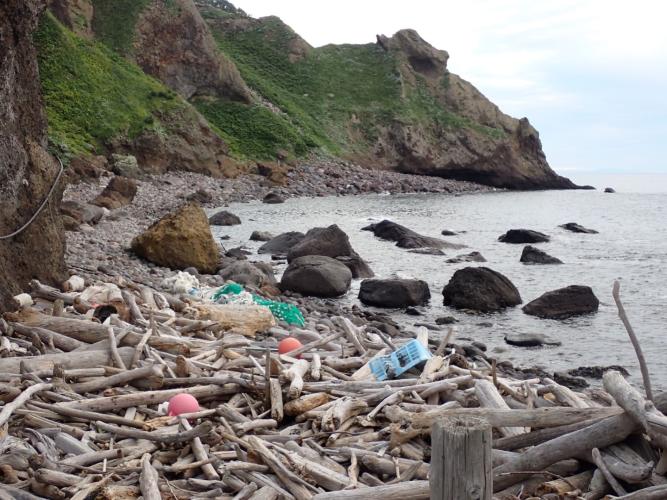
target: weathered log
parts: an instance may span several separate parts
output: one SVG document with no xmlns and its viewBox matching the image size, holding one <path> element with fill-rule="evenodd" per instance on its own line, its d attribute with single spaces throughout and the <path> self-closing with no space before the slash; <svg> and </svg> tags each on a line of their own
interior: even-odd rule
<svg viewBox="0 0 667 500">
<path fill-rule="evenodd" d="M 417 481 L 410 481 L 393 485 L 389 485 L 333 492 L 320 493 L 311 498 L 313 500 L 376 500 L 380 498 L 383 500 L 429 500 L 429 481 L 419 480 Z"/>
<path fill-rule="evenodd" d="M 23 362 L 25 368 L 32 372 L 39 372 L 44 371 L 51 372 L 56 364 L 61 365 L 67 369 L 92 368 L 111 364 L 111 354 L 107 351 L 97 350 L 96 351 L 57 353 L 59 354 L 47 354 L 38 356 L 13 357 L 0 359 L 0 372 L 11 373 L 20 373 L 20 366 Z M 133 348 L 119 348 L 119 353 L 122 358 L 127 360 L 131 359 Z"/>
<path fill-rule="evenodd" d="M 486 380 L 477 380 L 475 383 L 475 393 L 478 399 L 480 406 L 484 408 L 503 409 L 509 410 L 509 407 L 493 384 Z M 498 427 L 498 431 L 504 436 L 510 436 L 524 433 L 526 431 L 522 428 Z"/>
<path fill-rule="evenodd" d="M 4 426 L 15 410 L 21 407 L 29 401 L 32 396 L 42 391 L 49 391 L 53 386 L 53 384 L 47 383 L 38 383 L 27 388 L 18 396 L 12 401 L 4 405 L 0 413 L 0 427 Z"/>
<path fill-rule="evenodd" d="M 539 471 L 558 461 L 580 455 L 596 447 L 604 447 L 622 441 L 636 429 L 636 425 L 628 415 L 620 414 L 603 420 L 588 427 L 556 438 L 536 446 L 522 453 L 517 457 L 494 469 L 494 491 L 500 491 L 521 480 L 520 476 L 515 473 L 521 471 Z M 583 411 L 587 409 L 579 409 Z"/>
<path fill-rule="evenodd" d="M 158 482 L 158 475 L 156 471 L 150 463 L 150 454 L 146 453 L 142 458 L 142 469 L 140 477 L 140 487 L 142 495 L 145 500 L 161 500 L 162 496 L 159 489 Z"/>
<path fill-rule="evenodd" d="M 575 490 L 585 491 L 590 483 L 593 476 L 593 471 L 588 470 L 569 477 L 557 479 L 545 482 L 538 487 L 536 491 L 537 495 L 542 496 L 548 494 L 564 495 Z"/>
</svg>

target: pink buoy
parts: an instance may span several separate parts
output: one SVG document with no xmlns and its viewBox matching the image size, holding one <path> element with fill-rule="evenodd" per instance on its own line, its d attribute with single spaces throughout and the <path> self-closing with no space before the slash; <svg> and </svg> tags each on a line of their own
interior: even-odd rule
<svg viewBox="0 0 667 500">
<path fill-rule="evenodd" d="M 293 337 L 287 337 L 279 342 L 278 347 L 279 354 L 287 354 L 292 351 L 302 347 L 302 343 L 297 339 Z"/>
<path fill-rule="evenodd" d="M 199 404 L 196 398 L 189 394 L 185 393 L 181 394 L 174 395 L 169 401 L 168 408 L 168 416 L 177 416 L 183 414 L 194 413 L 200 410 Z"/>
</svg>

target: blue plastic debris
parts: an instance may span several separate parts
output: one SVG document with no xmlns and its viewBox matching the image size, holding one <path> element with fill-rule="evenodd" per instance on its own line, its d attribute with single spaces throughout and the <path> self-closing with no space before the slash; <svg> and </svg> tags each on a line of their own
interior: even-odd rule
<svg viewBox="0 0 667 500">
<path fill-rule="evenodd" d="M 432 357 L 429 351 L 417 340 L 413 339 L 389 355 L 376 358 L 370 361 L 369 366 L 376 380 L 380 381 L 397 377 L 403 373 L 425 361 Z"/>
</svg>

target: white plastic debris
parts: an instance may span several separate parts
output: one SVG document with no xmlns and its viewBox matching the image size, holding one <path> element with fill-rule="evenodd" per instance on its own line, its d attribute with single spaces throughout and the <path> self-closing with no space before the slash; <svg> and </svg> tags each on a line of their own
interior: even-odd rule
<svg viewBox="0 0 667 500">
<path fill-rule="evenodd" d="M 189 294 L 199 289 L 200 285 L 199 280 L 194 276 L 186 272 L 178 271 L 177 274 L 164 279 L 161 284 L 162 287 L 174 294 Z"/>
</svg>

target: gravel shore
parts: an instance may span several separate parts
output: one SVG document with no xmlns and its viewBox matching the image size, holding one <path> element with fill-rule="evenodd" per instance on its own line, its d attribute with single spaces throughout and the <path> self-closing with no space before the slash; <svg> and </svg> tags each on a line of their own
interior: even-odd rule
<svg viewBox="0 0 667 500">
<path fill-rule="evenodd" d="M 175 172 L 147 177 L 139 182 L 137 194 L 131 205 L 113 211 L 95 226 L 83 226 L 79 232 L 67 232 L 67 263 L 71 271 L 85 277 L 100 279 L 106 275 L 122 274 L 134 280 L 157 286 L 163 278 L 174 273 L 169 269 L 160 267 L 136 257 L 128 250 L 132 239 L 153 222 L 183 203 L 188 196 L 198 191 L 206 194 L 198 200 L 204 208 L 222 207 L 232 202 L 244 202 L 261 199 L 269 192 L 275 192 L 285 198 L 302 197 L 344 196 L 371 193 L 465 193 L 495 190 L 475 183 L 384 171 L 370 170 L 339 160 L 317 160 L 311 163 L 296 167 L 288 173 L 288 186 L 274 187 L 266 178 L 259 175 L 244 175 L 234 179 L 216 179 L 199 174 L 183 172 Z M 110 180 L 107 176 L 97 180 L 68 185 L 63 199 L 86 203 L 96 197 Z M 220 280 L 216 275 L 204 279 L 216 285 Z"/>
</svg>

